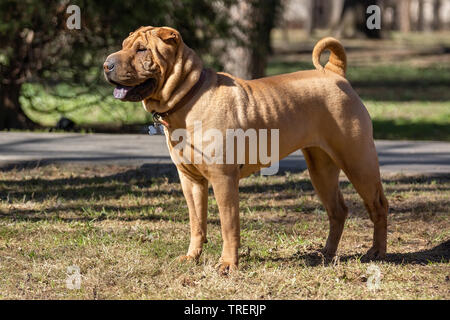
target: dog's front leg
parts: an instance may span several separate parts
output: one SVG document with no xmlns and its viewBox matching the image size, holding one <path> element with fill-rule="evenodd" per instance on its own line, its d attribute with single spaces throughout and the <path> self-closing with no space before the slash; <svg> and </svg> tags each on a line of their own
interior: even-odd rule
<svg viewBox="0 0 450 320">
<path fill-rule="evenodd" d="M 207 225 L 207 211 L 208 189 L 208 181 L 205 179 L 194 181 L 186 177 L 180 170 L 179 172 L 183 193 L 187 202 L 189 212 L 191 236 L 189 248 L 187 254 L 179 258 L 180 261 L 198 260 L 202 252 L 203 244 L 207 241 L 206 237 Z"/>
<path fill-rule="evenodd" d="M 239 209 L 239 179 L 238 175 L 221 175 L 211 180 L 212 186 L 219 210 L 222 234 L 223 242 L 223 246 L 219 270 L 222 274 L 226 274 L 231 271 L 237 269 L 238 265 L 238 249 L 240 245 L 240 232 Z"/>
</svg>

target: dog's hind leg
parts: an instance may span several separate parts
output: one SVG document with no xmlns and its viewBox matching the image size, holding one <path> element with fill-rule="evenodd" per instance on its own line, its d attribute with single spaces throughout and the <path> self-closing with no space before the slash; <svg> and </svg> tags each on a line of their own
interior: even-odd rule
<svg viewBox="0 0 450 320">
<path fill-rule="evenodd" d="M 190 243 L 188 251 L 186 255 L 179 258 L 180 261 L 191 260 L 197 260 L 200 256 L 202 252 L 203 244 L 207 241 L 206 237 L 207 225 L 207 211 L 208 189 L 208 182 L 205 178 L 198 181 L 194 181 L 186 177 L 183 173 L 179 171 L 179 175 L 181 182 L 183 193 L 187 202 L 189 212 L 191 237 L 190 238 Z"/>
<path fill-rule="evenodd" d="M 315 190 L 323 204 L 328 214 L 330 225 L 329 235 L 325 246 L 323 250 L 324 255 L 328 258 L 333 257 L 336 253 L 337 249 L 343 230 L 348 211 L 341 192 L 339 188 L 339 177 L 340 169 L 326 152 L 317 147 L 310 147 L 302 150 L 308 167 L 310 177 Z"/>
<path fill-rule="evenodd" d="M 373 245 L 367 253 L 368 258 L 384 258 L 386 254 L 387 240 L 387 224 L 388 202 L 384 194 L 380 176 L 378 159 L 374 143 L 365 141 L 354 141 L 350 143 L 352 147 L 336 156 L 336 160 L 343 170 L 363 200 L 371 220 L 374 224 Z"/>
</svg>

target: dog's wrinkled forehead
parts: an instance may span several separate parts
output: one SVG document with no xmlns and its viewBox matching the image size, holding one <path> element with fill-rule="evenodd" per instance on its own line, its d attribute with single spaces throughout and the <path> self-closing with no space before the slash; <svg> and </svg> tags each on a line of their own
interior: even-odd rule
<svg viewBox="0 0 450 320">
<path fill-rule="evenodd" d="M 129 49 L 133 47 L 137 43 L 144 43 L 142 44 L 147 45 L 156 38 L 168 45 L 174 46 L 178 46 L 181 41 L 181 37 L 177 30 L 169 27 L 157 27 L 147 26 L 145 27 L 141 27 L 135 31 L 130 33 L 130 35 L 123 41 L 122 45 L 123 49 Z"/>
<path fill-rule="evenodd" d="M 128 37 L 123 41 L 122 45 L 123 49 L 128 49 L 132 47 L 136 41 L 144 41 L 146 44 L 148 41 L 148 36 L 152 35 L 151 34 L 151 31 L 155 29 L 155 27 L 148 26 L 150 27 L 141 27 L 135 31 L 130 33 Z"/>
</svg>

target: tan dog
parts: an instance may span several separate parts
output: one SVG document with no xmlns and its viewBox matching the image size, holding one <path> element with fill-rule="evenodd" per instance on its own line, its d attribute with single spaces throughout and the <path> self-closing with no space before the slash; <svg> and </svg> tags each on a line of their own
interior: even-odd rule
<svg viewBox="0 0 450 320">
<path fill-rule="evenodd" d="M 388 203 L 384 195 L 380 178 L 378 161 L 372 135 L 372 123 L 367 111 L 357 94 L 345 78 L 346 58 L 344 49 L 338 41 L 332 38 L 321 39 L 313 50 L 313 61 L 317 70 L 304 71 L 249 81 L 242 80 L 225 73 L 218 73 L 204 68 L 201 60 L 191 49 L 184 44 L 180 35 L 176 30 L 166 27 L 141 27 L 124 41 L 122 50 L 110 55 L 104 64 L 105 74 L 109 82 L 117 85 L 114 94 L 116 98 L 126 101 L 143 101 L 145 109 L 161 119 L 166 126 L 165 131 L 170 152 L 174 159 L 174 149 L 179 141 L 171 141 L 174 130 L 182 128 L 193 135 L 194 121 L 201 121 L 204 130 L 214 128 L 225 134 L 226 129 L 279 129 L 279 155 L 280 159 L 297 150 L 302 149 L 313 185 L 327 211 L 330 222 L 330 232 L 323 252 L 328 258 L 335 255 L 347 215 L 347 208 L 339 189 L 338 176 L 342 169 L 362 198 L 374 224 L 373 247 L 367 252 L 370 257 L 383 258 L 386 253 L 387 221 Z M 239 200 L 238 193 L 239 180 L 261 169 L 261 163 L 249 164 L 247 155 L 245 164 L 192 164 L 178 163 L 177 167 L 185 197 L 189 208 L 191 239 L 187 254 L 180 260 L 195 260 L 199 258 L 203 245 L 206 241 L 208 182 L 211 183 L 219 208 L 223 242 L 220 270 L 226 272 L 238 267 L 238 249 L 240 245 Z M 331 50 L 329 61 L 324 68 L 319 63 L 320 54 L 325 50 Z M 194 149 L 199 146 L 190 145 Z"/>
</svg>

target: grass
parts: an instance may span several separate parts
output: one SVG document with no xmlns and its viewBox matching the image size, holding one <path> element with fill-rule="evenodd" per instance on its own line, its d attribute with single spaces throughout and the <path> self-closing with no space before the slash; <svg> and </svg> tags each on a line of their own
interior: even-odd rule
<svg viewBox="0 0 450 320">
<path fill-rule="evenodd" d="M 73 120 L 79 125 L 86 127 L 102 124 L 107 124 L 110 126 L 117 126 L 133 124 L 145 124 L 150 122 L 152 118 L 150 113 L 146 112 L 141 103 L 122 102 L 115 99 L 112 94 L 113 90 L 113 86 L 101 86 L 96 92 L 92 93 L 76 94 L 80 91 L 83 91 L 83 88 L 65 85 L 60 85 L 50 89 L 38 84 L 26 84 L 23 89 L 23 95 L 21 99 L 22 106 L 30 118 L 44 126 L 54 127 L 62 115 Z M 60 112 L 53 112 L 56 108 Z"/>
<path fill-rule="evenodd" d="M 158 176 L 151 167 L 100 166 L 96 167 L 50 165 L 50 166 L 0 172 L 0 298 L 5 299 L 246 299 L 449 299 L 450 219 L 449 211 L 450 177 L 385 176 L 383 182 L 391 207 L 389 218 L 388 255 L 386 261 L 367 262 L 361 257 L 371 245 L 372 225 L 351 184 L 343 178 L 341 184 L 350 211 L 336 261 L 325 265 L 318 251 L 324 243 L 328 232 L 327 215 L 314 193 L 307 173 L 292 173 L 271 177 L 253 176 L 241 182 L 241 229 L 240 270 L 228 277 L 221 276 L 215 271 L 221 248 L 220 226 L 216 203 L 211 195 L 209 202 L 208 241 L 199 264 L 179 264 L 175 259 L 187 250 L 189 235 L 187 208 L 176 175 Z M 80 290 L 66 289 L 67 268 L 73 265 L 79 266 L 82 278 Z M 370 291 L 367 286 L 372 263 L 381 270 L 380 289 Z"/>
</svg>

